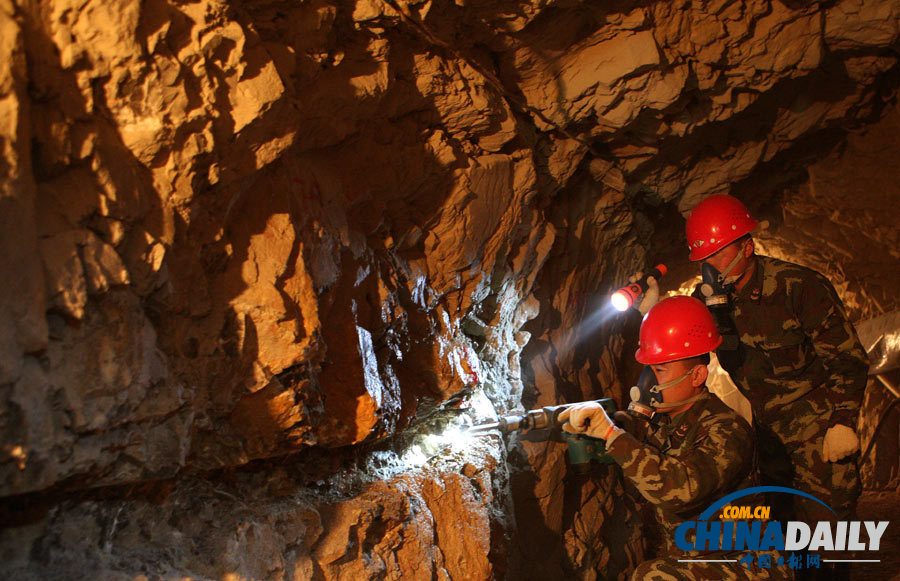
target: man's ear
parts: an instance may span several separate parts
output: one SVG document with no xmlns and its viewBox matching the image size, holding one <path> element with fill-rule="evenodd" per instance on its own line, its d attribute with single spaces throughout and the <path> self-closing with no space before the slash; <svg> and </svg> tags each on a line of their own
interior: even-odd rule
<svg viewBox="0 0 900 581">
<path fill-rule="evenodd" d="M 754 241 L 751 236 L 744 245 L 742 251 L 745 258 L 748 258 L 754 254 L 755 250 L 755 245 Z"/>
<path fill-rule="evenodd" d="M 704 384 L 709 374 L 708 369 L 706 365 L 698 365 L 693 368 L 691 375 L 691 380 L 692 386 L 697 387 Z"/>
</svg>

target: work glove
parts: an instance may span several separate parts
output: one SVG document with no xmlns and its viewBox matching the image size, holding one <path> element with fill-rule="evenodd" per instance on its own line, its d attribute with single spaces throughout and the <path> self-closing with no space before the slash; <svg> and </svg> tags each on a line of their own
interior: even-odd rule
<svg viewBox="0 0 900 581">
<path fill-rule="evenodd" d="M 823 456 L 826 461 L 831 462 L 836 462 L 859 450 L 859 440 L 854 430 L 847 426 L 840 424 L 836 424 L 827 430 L 825 434 L 823 448 Z"/>
<path fill-rule="evenodd" d="M 636 307 L 642 316 L 647 314 L 652 307 L 659 301 L 659 288 L 658 281 L 653 277 L 647 277 L 647 283 L 648 289 L 642 293 L 641 300 Z M 629 283 L 635 283 L 643 277 L 643 272 L 637 272 L 629 278 Z"/>
<path fill-rule="evenodd" d="M 582 434 L 594 438 L 606 440 L 608 446 L 623 431 L 616 427 L 607 414 L 602 405 L 596 402 L 591 401 L 577 404 L 565 409 L 558 417 L 559 421 L 564 422 L 563 429 L 567 432 L 575 434 Z"/>
</svg>

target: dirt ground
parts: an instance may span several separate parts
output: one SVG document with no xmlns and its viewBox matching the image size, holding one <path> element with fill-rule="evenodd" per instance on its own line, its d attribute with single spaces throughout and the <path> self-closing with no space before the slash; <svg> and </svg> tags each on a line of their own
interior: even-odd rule
<svg viewBox="0 0 900 581">
<path fill-rule="evenodd" d="M 869 559 L 867 558 L 880 559 L 880 563 L 858 563 L 851 566 L 851 581 L 880 581 L 885 580 L 900 581 L 900 491 L 888 492 L 867 491 L 861 496 L 858 507 L 858 520 L 870 520 L 874 521 L 887 520 L 891 523 L 882 537 L 880 549 L 875 555 L 862 553 L 846 558 Z"/>
</svg>

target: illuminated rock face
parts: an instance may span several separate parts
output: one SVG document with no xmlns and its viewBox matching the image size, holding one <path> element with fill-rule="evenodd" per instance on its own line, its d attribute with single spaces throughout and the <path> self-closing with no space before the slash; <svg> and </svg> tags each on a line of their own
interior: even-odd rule
<svg viewBox="0 0 900 581">
<path fill-rule="evenodd" d="M 333 459 L 285 484 L 302 490 L 339 472 L 340 461 L 401 435 L 440 402 L 479 386 L 501 411 L 607 395 L 622 401 L 634 375 L 621 321 L 595 317 L 596 299 L 649 261 L 666 260 L 674 285 L 695 272 L 684 260 L 681 215 L 706 194 L 732 191 L 774 225 L 760 240 L 773 253 L 815 266 L 834 279 L 856 318 L 895 308 L 897 229 L 890 208 L 898 187 L 880 168 L 897 168 L 897 54 L 900 14 L 896 2 L 847 0 L 822 5 L 791 2 L 617 2 L 599 7 L 574 3 L 350 2 L 22 2 L 0 0 L 0 483 L 0 496 L 170 479 L 186 470 L 229 469 L 290 454 L 322 454 Z M 133 554 L 131 541 L 98 531 L 116 562 L 91 561 L 126 573 L 147 570 L 206 576 L 350 578 L 404 573 L 424 562 L 423 577 L 478 578 L 540 570 L 544 577 L 626 571 L 642 553 L 633 531 L 610 528 L 635 518 L 611 473 L 597 483 L 563 484 L 564 457 L 554 445 L 524 442 L 503 450 L 494 439 L 491 463 L 476 453 L 467 474 L 399 468 L 332 503 L 304 499 L 304 513 L 281 519 L 278 492 L 253 498 L 256 515 L 224 525 L 243 541 L 197 549 L 210 563 Z M 51 562 L 66 563 L 67 527 L 79 527 L 77 510 L 34 532 Z M 169 501 L 129 508 L 133 519 L 168 519 L 176 501 L 201 503 L 196 483 L 177 481 Z M 217 521 L 212 517 L 157 528 L 154 543 L 170 547 L 157 535 L 200 535 Z M 600 534 L 628 545 L 625 554 L 610 554 Z M 95 506 L 104 519 L 117 519 L 114 500 Z M 337 550 L 352 535 L 363 535 L 356 553 Z M 470 512 L 465 541 L 453 514 Z M 29 551 L 24 548 L 10 566 L 29 568 Z M 372 518 L 378 496 L 393 507 Z M 249 484 L 240 481 L 222 492 L 233 496 Z M 353 518 L 376 523 L 363 534 Z"/>
<path fill-rule="evenodd" d="M 86 500 L 67 504 L 39 525 L 28 524 L 0 531 L 4 561 L 0 569 L 18 579 L 65 579 L 78 570 L 78 578 L 133 579 L 139 575 L 202 579 L 321 579 L 336 580 L 388 578 L 433 579 L 487 579 L 505 574 L 507 529 L 499 528 L 491 507 L 502 507 L 502 500 L 495 497 L 496 488 L 506 486 L 505 469 L 490 446 L 477 446 L 463 454 L 453 454 L 392 476 L 387 469 L 363 477 L 348 473 L 334 476 L 320 486 L 304 486 L 297 470 L 303 468 L 289 460 L 261 471 L 242 471 L 212 480 L 185 478 L 172 491 L 160 491 L 125 502 Z"/>
</svg>

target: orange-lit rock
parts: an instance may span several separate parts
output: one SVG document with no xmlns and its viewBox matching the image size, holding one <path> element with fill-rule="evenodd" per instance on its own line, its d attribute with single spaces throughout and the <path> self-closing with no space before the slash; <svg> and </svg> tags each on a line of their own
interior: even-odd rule
<svg viewBox="0 0 900 581">
<path fill-rule="evenodd" d="M 624 574 L 644 553 L 630 524 L 638 513 L 607 501 L 623 492 L 611 475 L 572 488 L 558 445 L 487 440 L 468 468 L 381 471 L 319 500 L 309 497 L 335 474 L 363 472 L 388 449 L 399 457 L 444 401 L 450 416 L 468 392 L 487 393 L 499 412 L 604 396 L 623 399 L 635 375 L 624 321 L 597 316 L 604 294 L 648 263 L 667 262 L 672 288 L 696 273 L 685 259 L 682 214 L 710 192 L 734 192 L 774 226 L 759 239 L 765 248 L 819 268 L 834 280 L 856 318 L 895 308 L 897 230 L 891 207 L 896 150 L 897 2 L 848 0 L 826 4 L 771 1 L 569 3 L 329 0 L 302 1 L 0 2 L 0 498 L 27 493 L 54 500 L 61 491 L 117 485 L 89 508 L 67 505 L 21 535 L 10 533 L 9 570 L 72 568 L 89 561 L 103 574 L 138 574 L 142 562 L 159 575 L 286 579 L 372 577 L 487 578 L 533 571 L 583 577 Z M 157 505 L 116 506 L 132 487 L 161 479 L 173 497 Z M 165 555 L 136 555 L 142 520 Z M 224 522 L 198 499 L 229 498 Z M 182 548 L 184 538 L 210 538 L 193 553 Z M 288 478 L 278 466 L 309 455 Z M 621 557 L 605 549 L 611 537 L 628 547 Z M 182 521 L 176 500 L 201 512 Z"/>
</svg>

